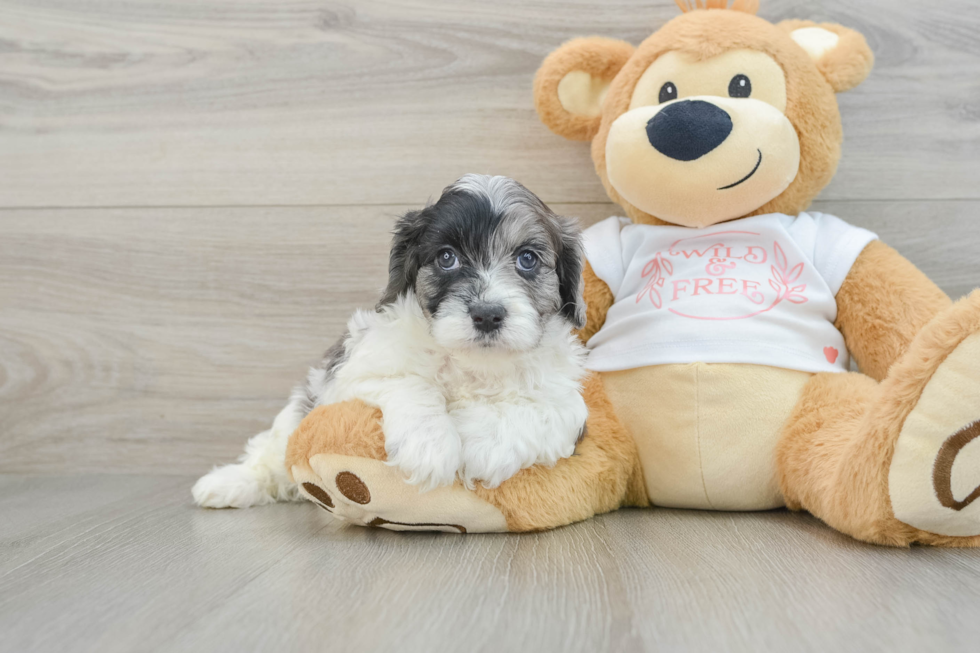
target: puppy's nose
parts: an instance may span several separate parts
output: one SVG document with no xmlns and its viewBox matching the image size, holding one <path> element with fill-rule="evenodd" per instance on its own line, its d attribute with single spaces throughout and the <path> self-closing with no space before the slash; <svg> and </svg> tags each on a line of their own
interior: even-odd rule
<svg viewBox="0 0 980 653">
<path fill-rule="evenodd" d="M 500 328 L 503 324 L 507 314 L 506 308 L 499 304 L 481 303 L 470 306 L 470 315 L 476 329 L 487 334 Z"/>
<path fill-rule="evenodd" d="M 700 100 L 684 100 L 666 106 L 648 121 L 646 128 L 648 140 L 655 149 L 666 156 L 676 160 L 685 161 L 695 160 L 718 147 L 731 133 L 733 126 L 731 118 L 727 112 L 712 103 Z"/>
</svg>

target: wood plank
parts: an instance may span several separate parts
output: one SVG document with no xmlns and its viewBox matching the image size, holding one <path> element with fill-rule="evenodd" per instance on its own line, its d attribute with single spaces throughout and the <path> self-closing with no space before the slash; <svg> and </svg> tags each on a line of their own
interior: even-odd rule
<svg viewBox="0 0 980 653">
<path fill-rule="evenodd" d="M 385 279 L 388 234 L 394 217 L 410 206 L 377 207 L 62 210 L 0 210 L 0 434 L 0 471 L 48 473 L 116 471 L 126 473 L 197 473 L 240 454 L 245 438 L 266 428 L 306 369 L 341 333 L 354 308 L 372 306 Z M 969 292 L 980 278 L 980 237 L 973 226 L 980 202 L 827 202 L 815 206 L 877 231 L 955 297 Z M 610 204 L 556 204 L 555 211 L 581 216 L 587 224 L 616 212 Z"/>
<path fill-rule="evenodd" d="M 186 481 L 178 476 L 129 476 L 114 482 L 100 476 L 53 476 L 41 480 L 26 476 L 0 475 L 0 559 L 0 578 L 33 565 L 41 558 L 62 546 L 67 533 L 74 533 L 76 538 L 94 533 L 105 527 L 111 515 L 157 501 L 162 496 L 177 496 L 187 491 Z"/>
<path fill-rule="evenodd" d="M 467 171 L 501 173 L 519 178 L 549 201 L 605 201 L 584 144 L 564 142 L 538 123 L 530 97 L 531 79 L 542 58 L 566 38 L 595 33 L 638 42 L 677 13 L 673 0 L 622 0 L 601 5 L 554 0 L 484 2 L 471 0 L 289 2 L 186 0 L 111 3 L 104 0 L 2 0 L 0 14 L 0 206 L 282 205 L 415 202 L 421 189 L 433 189 Z M 877 55 L 877 68 L 869 82 L 840 98 L 848 141 L 838 175 L 823 196 L 826 200 L 979 198 L 975 161 L 980 147 L 980 45 L 980 17 L 970 0 L 950 0 L 925 7 L 919 1 L 765 0 L 761 15 L 774 20 L 791 17 L 836 21 L 864 31 Z"/>
<path fill-rule="evenodd" d="M 0 471 L 105 470 L 146 473 L 203 471 L 211 463 L 236 457 L 247 436 L 266 428 L 306 370 L 341 335 L 354 308 L 373 306 L 386 279 L 389 234 L 394 218 L 409 206 L 270 209 L 116 210 L 0 211 L 0 424 Z M 610 206 L 583 206 L 590 219 L 607 216 Z M 580 208 L 556 204 L 557 211 Z"/>
<path fill-rule="evenodd" d="M 273 511 L 240 512 L 198 510 L 190 505 L 189 478 L 156 476 L 150 480 L 156 491 L 149 491 L 147 479 L 121 475 L 113 479 L 87 477 L 39 480 L 21 477 L 0 482 L 0 493 L 13 483 L 32 488 L 20 506 L 62 513 L 49 515 L 47 523 L 39 523 L 24 510 L 20 516 L 0 506 L 0 519 L 13 527 L 0 532 L 0 552 L 32 551 L 30 561 L 0 571 L 0 651 L 115 651 L 156 650 L 165 641 L 266 570 L 288 557 L 300 538 L 313 545 L 313 535 L 325 526 L 306 519 L 311 505 L 284 505 Z M 92 509 L 79 508 L 80 499 L 93 498 Z M 117 501 L 104 503 L 101 495 L 116 493 Z"/>
<path fill-rule="evenodd" d="M 310 504 L 279 505 L 241 511 L 206 511 L 188 505 L 188 478 L 104 476 L 83 478 L 0 478 L 0 497 L 14 484 L 20 489 L 17 511 L 0 502 L 0 522 L 13 526 L 0 532 L 0 552 L 36 551 L 30 562 L 0 571 L 0 651 L 204 651 L 309 650 L 485 651 L 716 650 L 737 651 L 919 650 L 973 651 L 980 629 L 973 606 L 980 600 L 980 556 L 976 550 L 888 549 L 860 544 L 834 532 L 808 516 L 783 512 L 729 514 L 675 510 L 628 510 L 546 533 L 523 535 L 457 535 L 388 532 L 340 525 Z M 28 506 L 49 512 L 42 524 L 30 517 Z"/>
</svg>

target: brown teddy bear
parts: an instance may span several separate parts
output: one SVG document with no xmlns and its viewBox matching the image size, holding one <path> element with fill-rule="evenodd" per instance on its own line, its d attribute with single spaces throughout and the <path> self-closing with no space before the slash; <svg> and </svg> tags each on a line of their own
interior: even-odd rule
<svg viewBox="0 0 980 653">
<path fill-rule="evenodd" d="M 928 278 L 873 234 L 829 215 L 803 212 L 836 171 L 843 136 L 835 94 L 859 85 L 871 70 L 873 56 L 861 34 L 837 25 L 788 20 L 775 25 L 757 17 L 755 0 L 698 0 L 697 7 L 679 0 L 683 13 L 637 46 L 599 37 L 571 40 L 546 58 L 535 80 L 535 102 L 542 121 L 559 136 L 592 142 L 592 160 L 609 195 L 630 217 L 602 221 L 585 232 L 587 324 L 581 334 L 590 347 L 591 376 L 584 390 L 590 412 L 586 434 L 573 455 L 552 468 L 528 468 L 495 489 L 448 487 L 422 494 L 386 465 L 378 410 L 357 402 L 320 407 L 307 417 L 290 441 L 286 464 L 306 495 L 343 520 L 397 529 L 440 529 L 458 532 L 547 530 L 623 506 L 664 506 L 729 510 L 806 509 L 837 530 L 880 545 L 980 546 L 980 292 L 953 304 Z M 864 374 L 848 373 L 849 355 L 854 357 Z"/>
</svg>

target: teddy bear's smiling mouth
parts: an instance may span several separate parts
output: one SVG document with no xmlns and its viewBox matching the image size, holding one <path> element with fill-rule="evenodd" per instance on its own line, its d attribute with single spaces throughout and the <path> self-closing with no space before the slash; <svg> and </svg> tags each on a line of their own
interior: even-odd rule
<svg viewBox="0 0 980 653">
<path fill-rule="evenodd" d="M 731 184 L 719 188 L 716 190 L 723 190 L 732 188 L 739 185 L 747 180 L 753 176 L 759 168 L 761 164 L 762 158 L 762 154 L 760 149 L 757 149 L 758 155 L 758 160 L 755 166 L 746 176 L 735 182 Z"/>
</svg>

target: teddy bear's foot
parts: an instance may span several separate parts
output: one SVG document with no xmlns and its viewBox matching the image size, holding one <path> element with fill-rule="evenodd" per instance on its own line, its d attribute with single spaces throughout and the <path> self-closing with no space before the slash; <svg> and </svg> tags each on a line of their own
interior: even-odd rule
<svg viewBox="0 0 980 653">
<path fill-rule="evenodd" d="M 378 460 L 330 454 L 317 454 L 309 458 L 309 467 L 293 469 L 293 476 L 305 496 L 337 518 L 358 525 L 402 531 L 414 530 L 459 533 L 499 532 L 508 531 L 506 520 L 499 510 L 459 485 L 441 487 L 423 493 L 416 486 L 408 485 L 400 471 Z"/>
<path fill-rule="evenodd" d="M 508 531 L 507 521 L 500 510 L 458 484 L 423 492 L 416 486 L 408 484 L 399 470 L 385 463 L 384 437 L 380 424 L 381 412 L 359 401 L 350 401 L 317 408 L 307 416 L 288 441 L 286 465 L 301 494 L 337 518 L 358 525 L 400 530 L 419 530 L 463 533 Z"/>
<path fill-rule="evenodd" d="M 896 546 L 918 543 L 943 546 L 980 546 L 980 291 L 939 313 L 915 338 L 906 353 L 894 364 L 881 384 L 860 374 L 820 374 L 811 379 L 787 427 L 777 455 L 784 497 L 789 508 L 804 508 L 837 529 L 865 541 Z"/>
<path fill-rule="evenodd" d="M 968 537 L 980 535 L 980 294 L 975 293 L 938 317 L 923 335 L 932 336 L 925 342 L 912 344 L 918 358 L 902 364 L 893 374 L 898 382 L 892 390 L 911 397 L 918 395 L 897 436 L 888 474 L 888 492 L 895 518 L 919 530 L 947 537 Z M 902 373 L 909 373 L 903 384 Z"/>
</svg>

